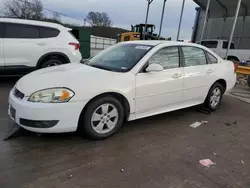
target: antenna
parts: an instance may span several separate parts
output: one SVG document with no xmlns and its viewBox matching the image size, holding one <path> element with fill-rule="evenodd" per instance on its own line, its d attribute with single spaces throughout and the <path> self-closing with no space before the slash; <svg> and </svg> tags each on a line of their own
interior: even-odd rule
<svg viewBox="0 0 250 188">
<path fill-rule="evenodd" d="M 149 12 L 150 4 L 154 1 L 152 0 L 147 0 L 148 3 L 146 15 L 145 26 L 143 37 L 144 41 L 145 39 L 145 37 L 147 29 L 148 16 Z"/>
</svg>

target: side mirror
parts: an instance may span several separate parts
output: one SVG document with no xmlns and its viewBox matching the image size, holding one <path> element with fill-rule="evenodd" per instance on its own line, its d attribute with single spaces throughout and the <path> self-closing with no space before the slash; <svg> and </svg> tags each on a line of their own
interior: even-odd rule
<svg viewBox="0 0 250 188">
<path fill-rule="evenodd" d="M 146 72 L 158 72 L 163 71 L 163 67 L 161 65 L 157 64 L 153 64 L 155 63 L 151 64 L 146 68 Z"/>
</svg>

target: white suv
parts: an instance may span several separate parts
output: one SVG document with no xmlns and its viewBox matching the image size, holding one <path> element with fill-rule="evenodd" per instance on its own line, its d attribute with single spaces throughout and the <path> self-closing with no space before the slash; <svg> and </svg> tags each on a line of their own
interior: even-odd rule
<svg viewBox="0 0 250 188">
<path fill-rule="evenodd" d="M 80 47 L 79 43 L 74 36 L 70 33 L 71 29 L 65 27 L 59 24 L 37 21 L 26 20 L 18 19 L 0 18 L 0 75 L 22 75 L 33 70 L 42 68 L 52 66 L 74 62 L 79 62 L 82 58 L 78 48 Z"/>
</svg>

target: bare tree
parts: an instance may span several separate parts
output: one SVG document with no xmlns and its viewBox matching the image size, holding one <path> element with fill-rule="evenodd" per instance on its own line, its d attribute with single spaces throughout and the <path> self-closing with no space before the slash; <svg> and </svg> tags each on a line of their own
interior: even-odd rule
<svg viewBox="0 0 250 188">
<path fill-rule="evenodd" d="M 102 13 L 98 12 L 89 12 L 87 16 L 86 17 L 86 21 L 92 26 L 100 26 L 111 27 L 113 25 L 112 21 L 109 17 L 107 13 L 103 12 Z"/>
<path fill-rule="evenodd" d="M 41 1 L 39 0 L 28 0 L 30 1 L 24 0 L 5 0 L 4 5 L 4 16 L 9 17 L 23 18 L 41 20 L 43 17 L 43 5 Z"/>
<path fill-rule="evenodd" d="M 54 12 L 52 18 L 54 20 L 58 22 L 61 22 L 60 14 L 56 12 Z"/>
</svg>

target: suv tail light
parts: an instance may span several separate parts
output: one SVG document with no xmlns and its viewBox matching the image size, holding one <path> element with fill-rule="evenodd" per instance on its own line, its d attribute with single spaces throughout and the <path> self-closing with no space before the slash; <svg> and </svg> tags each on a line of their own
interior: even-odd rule
<svg viewBox="0 0 250 188">
<path fill-rule="evenodd" d="M 235 74 L 238 68 L 238 64 L 237 63 L 233 63 L 234 65 L 234 70 Z"/>
<path fill-rule="evenodd" d="M 80 44 L 75 42 L 71 42 L 68 44 L 75 47 L 75 50 L 78 50 L 80 48 Z"/>
</svg>

